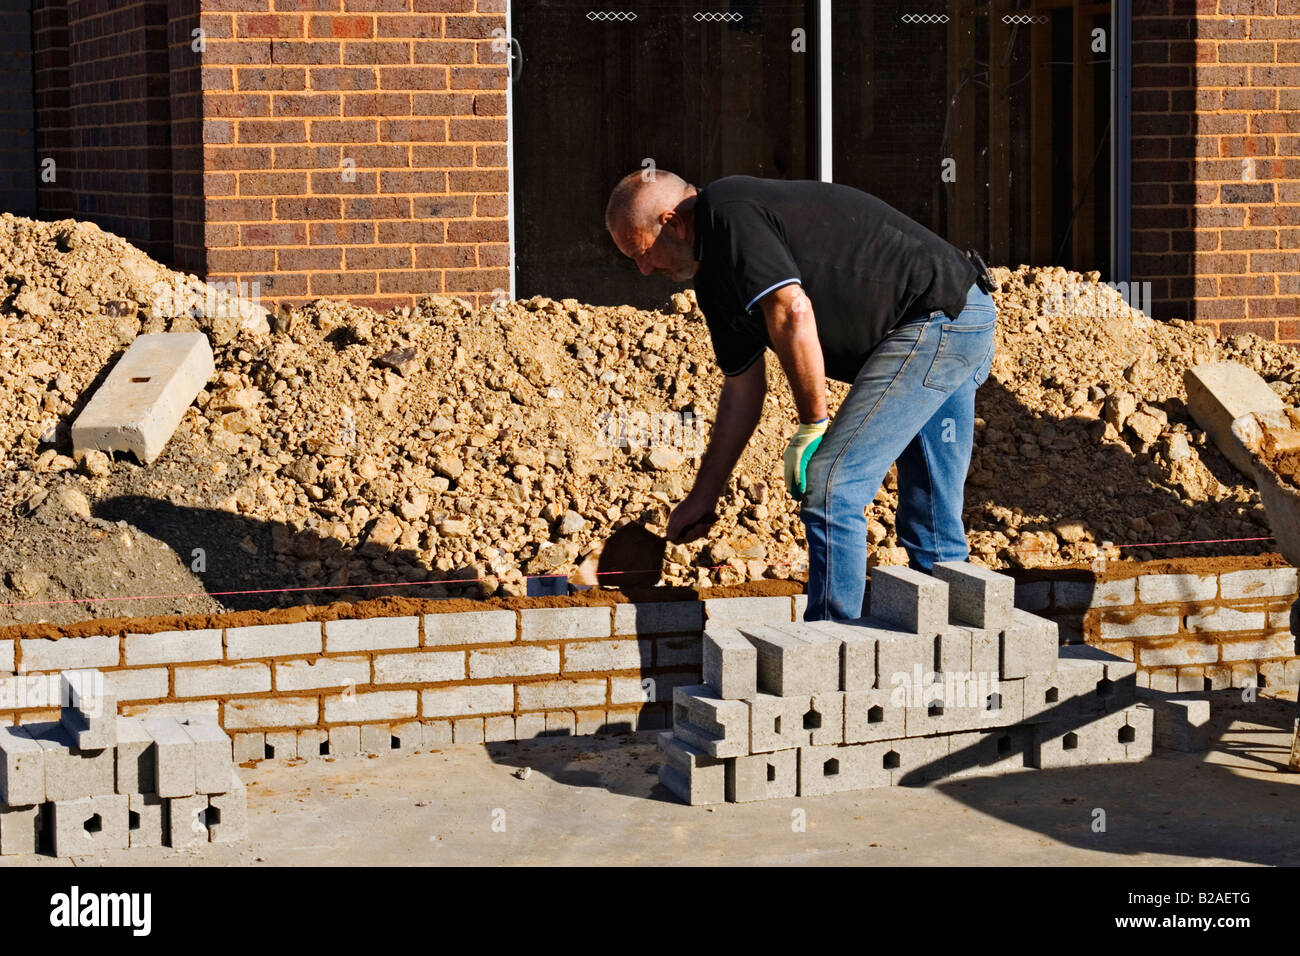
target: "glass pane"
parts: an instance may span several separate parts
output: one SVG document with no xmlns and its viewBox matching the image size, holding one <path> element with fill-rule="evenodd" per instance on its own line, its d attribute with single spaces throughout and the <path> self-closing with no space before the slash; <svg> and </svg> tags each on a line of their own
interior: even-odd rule
<svg viewBox="0 0 1300 956">
<path fill-rule="evenodd" d="M 512 5 L 512 32 L 521 55 L 513 85 L 514 191 L 517 296 L 573 296 L 597 304 L 661 305 L 679 286 L 659 277 L 645 278 L 615 248 L 603 227 L 604 206 L 614 183 L 649 160 L 699 186 L 730 173 L 794 179 L 814 177 L 811 129 L 814 49 L 811 2 L 752 2 L 723 5 L 675 0 L 611 4 L 624 16 L 589 16 L 597 12 L 587 0 L 530 0 Z"/>
<path fill-rule="evenodd" d="M 1110 271 L 1110 3 L 1018 2 L 1011 0 L 937 0 L 928 4 L 836 3 L 833 16 L 834 179 L 873 193 L 963 248 L 974 247 L 993 265 L 1063 265 L 1074 269 Z"/>
</svg>

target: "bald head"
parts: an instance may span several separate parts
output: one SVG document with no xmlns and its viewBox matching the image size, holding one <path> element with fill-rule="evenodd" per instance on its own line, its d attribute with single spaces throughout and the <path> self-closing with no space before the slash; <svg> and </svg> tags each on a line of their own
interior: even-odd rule
<svg viewBox="0 0 1300 956">
<path fill-rule="evenodd" d="M 607 230 L 613 235 L 629 226 L 639 229 L 653 230 L 657 228 L 661 213 L 675 209 L 681 201 L 694 193 L 696 189 L 679 176 L 669 171 L 652 169 L 633 172 L 624 177 L 613 190 L 607 205 L 605 220 Z"/>
<path fill-rule="evenodd" d="M 678 281 L 688 281 L 699 267 L 693 256 L 695 188 L 679 176 L 666 170 L 646 170 L 634 172 L 624 177 L 613 190 L 606 208 L 605 224 L 615 244 L 623 254 L 633 259 L 644 276 L 659 273 Z"/>
</svg>

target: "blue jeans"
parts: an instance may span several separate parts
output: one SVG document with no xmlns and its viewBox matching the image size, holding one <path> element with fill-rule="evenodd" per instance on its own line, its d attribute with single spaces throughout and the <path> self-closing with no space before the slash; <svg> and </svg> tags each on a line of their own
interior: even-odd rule
<svg viewBox="0 0 1300 956">
<path fill-rule="evenodd" d="M 912 567 L 929 573 L 935 562 L 967 560 L 969 553 L 962 516 L 964 488 L 972 450 L 975 389 L 988 377 L 993 357 L 996 308 L 993 299 L 976 285 L 970 288 L 965 307 L 956 320 L 939 311 L 893 329 L 869 355 L 806 469 L 806 491 L 801 508 L 809 549 L 808 601 L 804 620 L 851 619 L 863 616 L 867 566 L 866 507 L 872 502 L 892 463 L 898 462 L 897 535 Z"/>
</svg>

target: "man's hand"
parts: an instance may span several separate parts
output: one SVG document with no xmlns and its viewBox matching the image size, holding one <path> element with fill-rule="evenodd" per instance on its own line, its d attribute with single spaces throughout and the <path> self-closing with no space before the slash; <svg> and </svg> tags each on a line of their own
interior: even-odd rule
<svg viewBox="0 0 1300 956">
<path fill-rule="evenodd" d="M 829 426 L 829 419 L 824 419 L 819 422 L 800 425 L 788 444 L 784 454 L 784 479 L 789 492 L 796 501 L 803 499 L 806 489 L 806 466 L 819 446 Z"/>
<path fill-rule="evenodd" d="M 706 494 L 693 491 L 672 511 L 667 524 L 665 537 L 671 542 L 677 544 L 684 544 L 702 537 L 706 535 L 713 522 L 710 518 L 716 518 L 715 511 L 717 499 Z"/>
</svg>

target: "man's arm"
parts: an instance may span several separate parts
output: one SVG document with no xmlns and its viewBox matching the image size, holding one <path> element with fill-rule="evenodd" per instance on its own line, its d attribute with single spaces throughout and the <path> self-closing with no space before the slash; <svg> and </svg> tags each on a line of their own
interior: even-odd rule
<svg viewBox="0 0 1300 956">
<path fill-rule="evenodd" d="M 674 509 L 667 526 L 666 535 L 670 541 L 678 541 L 678 536 L 712 512 L 735 466 L 760 420 L 766 395 L 765 359 L 760 355 L 744 372 L 725 377 L 711 434 L 691 493 Z"/>
<path fill-rule="evenodd" d="M 822 420 L 828 416 L 824 362 L 811 303 L 799 284 L 789 284 L 769 294 L 760 301 L 765 318 L 769 339 L 789 382 L 801 423 L 807 424 Z"/>
</svg>

